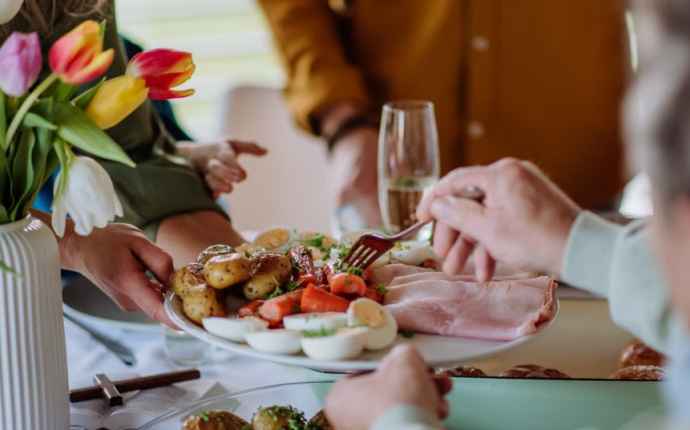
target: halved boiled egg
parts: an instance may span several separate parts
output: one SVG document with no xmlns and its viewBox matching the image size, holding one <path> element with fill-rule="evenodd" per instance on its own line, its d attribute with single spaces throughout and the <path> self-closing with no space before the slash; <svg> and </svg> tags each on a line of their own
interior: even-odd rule
<svg viewBox="0 0 690 430">
<path fill-rule="evenodd" d="M 335 331 L 325 332 L 313 334 L 306 334 L 302 339 L 302 348 L 305 354 L 310 358 L 317 360 L 331 361 L 332 360 L 344 360 L 354 358 L 361 354 L 367 342 L 367 336 L 368 330 L 364 327 L 351 327 L 347 328 L 342 328 Z"/>
<path fill-rule="evenodd" d="M 267 230 L 261 233 L 254 239 L 253 244 L 272 251 L 280 252 L 287 251 L 291 243 L 294 239 L 295 234 L 293 231 L 283 228 L 275 228 L 273 229 Z"/>
<path fill-rule="evenodd" d="M 383 349 L 391 345 L 395 340 L 397 336 L 398 328 L 397 322 L 389 310 L 375 301 L 367 298 L 361 298 L 352 302 L 349 306 L 347 313 L 348 321 L 348 325 L 352 327 L 364 327 L 368 328 L 366 349 L 373 350 Z"/>
<path fill-rule="evenodd" d="M 272 354 L 297 354 L 302 350 L 301 341 L 302 335 L 300 331 L 285 329 L 276 329 L 250 333 L 246 334 L 245 338 L 248 344 L 255 350 Z"/>
<path fill-rule="evenodd" d="M 205 318 L 201 321 L 204 327 L 209 333 L 236 342 L 245 342 L 245 334 L 266 330 L 268 329 L 268 322 L 252 316 L 241 318 L 231 318 L 213 317 Z"/>
<path fill-rule="evenodd" d="M 337 312 L 325 312 L 323 313 L 309 313 L 292 315 L 284 317 L 283 320 L 284 327 L 287 329 L 302 331 L 332 331 L 347 326 L 347 316 L 345 313 Z"/>
<path fill-rule="evenodd" d="M 424 262 L 430 259 L 437 260 L 438 258 L 432 248 L 427 242 L 419 241 L 407 241 L 398 243 L 391 251 L 391 257 L 392 261 L 415 266 L 420 265 Z"/>
</svg>

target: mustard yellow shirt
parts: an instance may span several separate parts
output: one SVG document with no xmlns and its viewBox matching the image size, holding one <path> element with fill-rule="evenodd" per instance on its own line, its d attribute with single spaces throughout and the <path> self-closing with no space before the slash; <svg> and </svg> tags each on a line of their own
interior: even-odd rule
<svg viewBox="0 0 690 430">
<path fill-rule="evenodd" d="M 384 101 L 399 99 L 427 99 L 434 102 L 439 126 L 443 172 L 462 165 L 483 164 L 508 156 L 532 160 L 546 171 L 568 194 L 587 207 L 600 207 L 609 204 L 622 187 L 623 171 L 619 110 L 629 66 L 624 24 L 625 0 L 580 0 L 574 1 L 524 0 L 259 0 L 272 30 L 288 78 L 285 94 L 298 124 L 309 130 L 311 116 L 320 109 L 345 101 L 361 102 L 377 110 Z"/>
</svg>

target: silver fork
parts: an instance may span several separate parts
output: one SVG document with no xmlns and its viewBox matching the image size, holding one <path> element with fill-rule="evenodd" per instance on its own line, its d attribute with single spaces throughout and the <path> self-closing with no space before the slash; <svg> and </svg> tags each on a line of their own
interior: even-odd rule
<svg viewBox="0 0 690 430">
<path fill-rule="evenodd" d="M 343 261 L 345 267 L 364 270 L 376 261 L 384 254 L 394 247 L 397 242 L 409 237 L 417 232 L 431 221 L 417 223 L 397 234 L 390 236 L 386 236 L 379 234 L 368 234 L 361 236 L 357 242 L 353 245 L 347 256 Z M 476 201 L 480 203 L 483 201 L 485 194 L 481 189 L 475 186 L 468 186 L 460 190 L 455 196 Z"/>
</svg>

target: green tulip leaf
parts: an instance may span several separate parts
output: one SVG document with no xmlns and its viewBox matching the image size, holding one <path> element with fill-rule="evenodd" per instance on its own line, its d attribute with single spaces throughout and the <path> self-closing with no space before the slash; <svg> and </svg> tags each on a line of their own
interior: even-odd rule
<svg viewBox="0 0 690 430">
<path fill-rule="evenodd" d="M 70 99 L 73 95 L 76 90 L 75 86 L 68 84 L 60 80 L 56 85 L 54 90 L 53 97 L 56 101 L 66 101 Z"/>
<path fill-rule="evenodd" d="M 63 102 L 55 103 L 54 121 L 58 128 L 57 133 L 60 138 L 81 150 L 97 157 L 121 163 L 134 168 L 135 164 L 118 144 L 113 141 L 106 133 L 101 130 L 80 110 L 76 107 L 68 103 Z"/>
<path fill-rule="evenodd" d="M 33 130 L 29 129 L 24 131 L 21 135 L 17 152 L 13 161 L 12 171 L 14 195 L 17 199 L 15 205 L 11 208 L 10 219 L 16 220 L 24 215 L 25 204 L 30 196 L 30 192 L 33 184 L 34 176 L 33 161 L 32 154 L 36 141 L 36 137 Z"/>
<path fill-rule="evenodd" d="M 55 153 L 61 167 L 61 171 L 60 173 L 56 191 L 53 197 L 56 202 L 62 195 L 67 185 L 69 175 L 70 159 L 69 148 L 68 150 L 69 145 L 64 140 L 57 138 L 54 144 Z"/>
<path fill-rule="evenodd" d="M 7 124 L 6 101 L 6 97 L 4 93 L 0 90 L 0 148 L 4 150 L 5 146 L 5 142 L 7 129 Z"/>
<path fill-rule="evenodd" d="M 57 126 L 43 117 L 33 112 L 28 112 L 24 119 L 23 125 L 28 128 L 41 128 L 51 130 L 57 130 Z"/>
<path fill-rule="evenodd" d="M 85 110 L 93 99 L 99 89 L 105 81 L 107 79 L 103 78 L 102 80 L 87 90 L 77 96 L 73 100 L 72 98 L 72 102 L 78 109 Z"/>
</svg>

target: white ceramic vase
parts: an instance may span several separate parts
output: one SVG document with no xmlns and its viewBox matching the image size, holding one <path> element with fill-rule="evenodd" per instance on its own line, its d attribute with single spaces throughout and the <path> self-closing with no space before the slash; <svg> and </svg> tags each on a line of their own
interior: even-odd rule
<svg viewBox="0 0 690 430">
<path fill-rule="evenodd" d="M 51 231 L 39 220 L 28 217 L 21 221 L 0 226 L 0 259 L 17 272 L 17 276 L 6 271 L 0 272 L 0 430 L 64 430 L 69 428 L 68 380 L 67 374 L 65 340 L 63 324 L 59 257 L 57 243 Z"/>
</svg>

